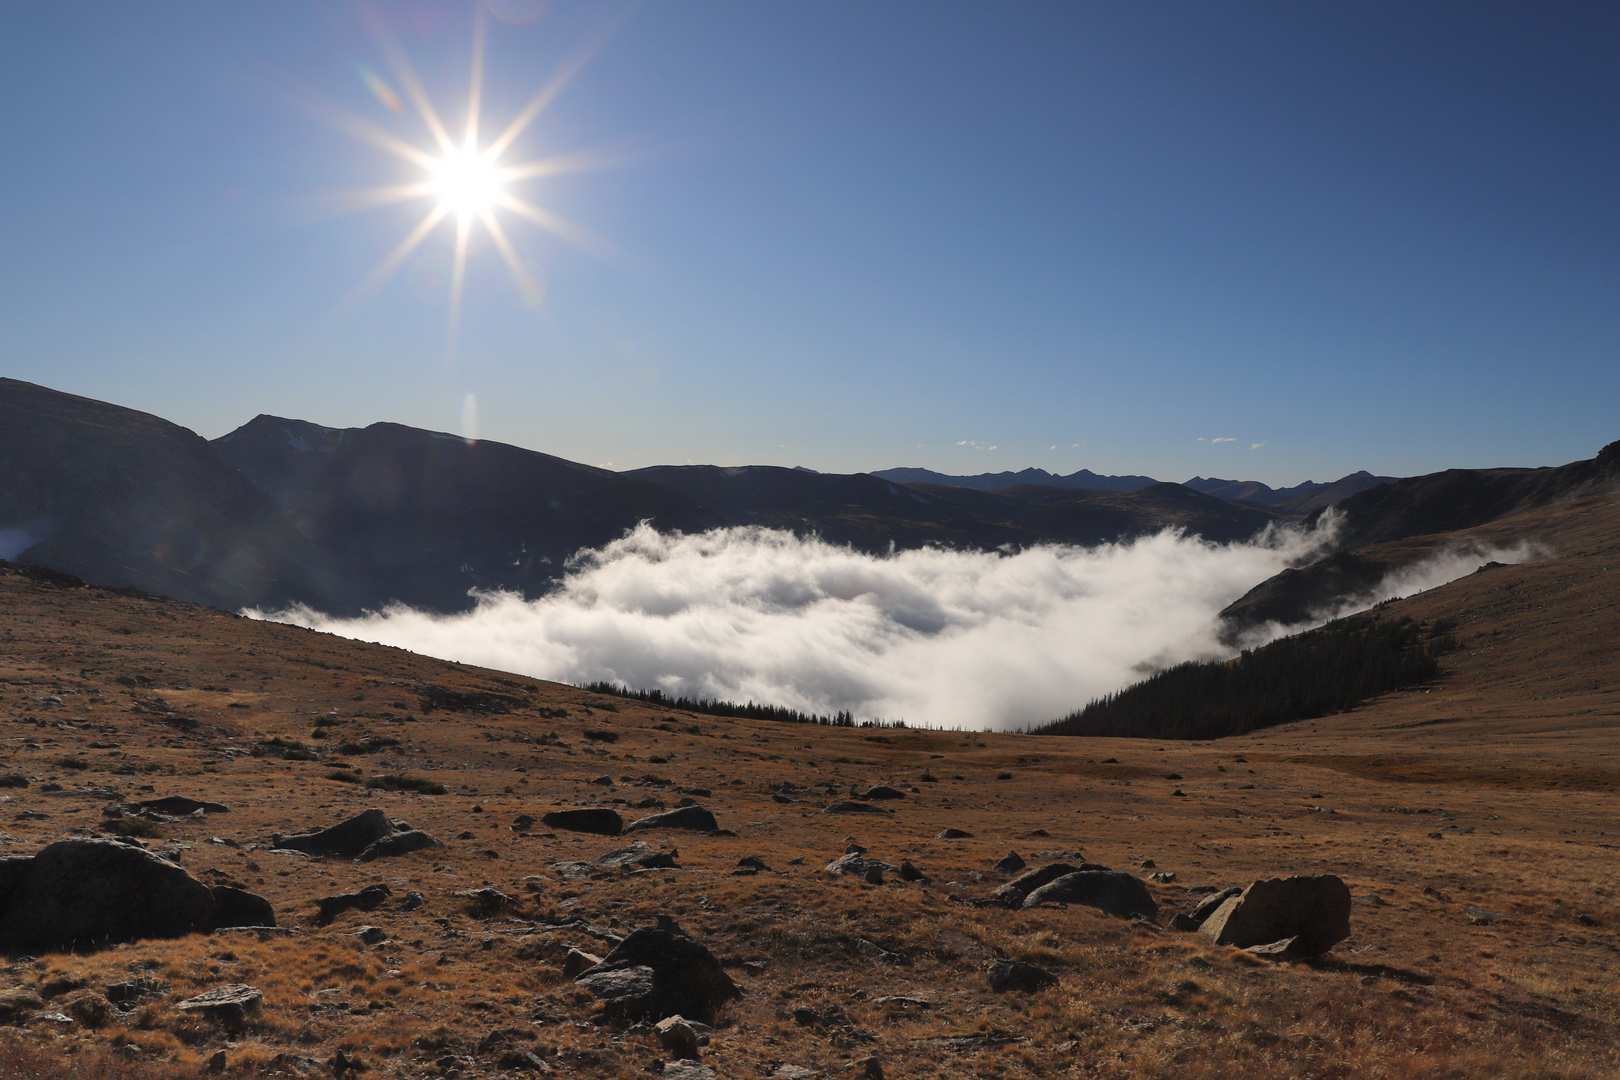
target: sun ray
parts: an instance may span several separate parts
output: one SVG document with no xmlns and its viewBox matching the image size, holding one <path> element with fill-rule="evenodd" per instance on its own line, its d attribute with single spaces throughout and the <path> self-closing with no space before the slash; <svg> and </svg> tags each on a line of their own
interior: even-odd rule
<svg viewBox="0 0 1620 1080">
<path fill-rule="evenodd" d="M 461 319 L 466 265 L 470 236 L 471 216 L 465 213 L 458 216 L 455 248 L 451 280 L 449 332 L 447 345 L 451 360 L 454 360 Z"/>
<path fill-rule="evenodd" d="M 336 193 L 333 197 L 340 205 L 339 209 L 348 212 L 356 212 L 423 198 L 433 194 L 434 186 L 429 180 L 409 183 L 376 186 L 369 188 L 353 189 Z"/>
<path fill-rule="evenodd" d="M 383 41 L 384 53 L 405 90 L 406 94 L 442 152 L 448 153 L 454 149 L 454 144 L 416 75 L 407 57 L 393 40 L 385 37 Z"/>
<path fill-rule="evenodd" d="M 504 229 L 491 211 L 486 209 L 481 215 L 481 219 L 492 240 L 512 275 L 521 297 L 526 301 L 529 296 L 538 296 L 541 292 L 539 285 L 528 272 L 522 261 L 508 240 Z"/>
<path fill-rule="evenodd" d="M 434 207 L 385 259 L 372 271 L 356 290 L 355 299 L 372 291 L 391 275 L 451 210 L 448 206 L 441 204 Z"/>
<path fill-rule="evenodd" d="M 507 192 L 502 191 L 497 196 L 496 203 L 506 209 L 550 232 L 579 249 L 598 258 L 607 258 L 609 253 L 607 244 L 583 227 Z"/>
<path fill-rule="evenodd" d="M 500 167 L 498 171 L 501 179 L 507 181 L 542 178 L 616 167 L 630 160 L 630 153 L 623 151 L 616 152 L 599 148 L 554 155 L 533 161 Z"/>
<path fill-rule="evenodd" d="M 498 137 L 490 144 L 489 153 L 497 159 L 551 102 L 620 28 L 628 16 L 628 12 L 617 19 L 603 25 L 538 91 Z"/>
<path fill-rule="evenodd" d="M 322 104 L 316 111 L 317 117 L 346 132 L 357 139 L 405 161 L 423 168 L 430 168 L 438 160 L 431 154 L 359 116 L 339 107 Z"/>
<path fill-rule="evenodd" d="M 464 145 L 466 152 L 472 152 L 477 145 L 482 92 L 486 28 L 486 22 L 483 5 L 479 5 L 475 17 L 473 52 Z M 499 155 L 496 151 L 490 155 L 491 160 Z"/>
</svg>

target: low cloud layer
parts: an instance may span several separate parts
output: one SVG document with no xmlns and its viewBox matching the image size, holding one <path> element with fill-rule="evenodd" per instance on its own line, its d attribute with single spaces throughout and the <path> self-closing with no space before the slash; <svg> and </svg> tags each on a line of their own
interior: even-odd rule
<svg viewBox="0 0 1620 1080">
<path fill-rule="evenodd" d="M 1215 614 L 1234 598 L 1324 543 L 1330 524 L 1314 532 L 1278 529 L 1251 543 L 1217 545 L 1171 532 L 1091 549 L 1047 545 L 1010 555 L 928 550 L 873 556 L 779 531 L 737 527 L 698 535 L 662 535 L 645 526 L 600 550 L 580 554 L 559 589 L 535 601 L 504 593 L 481 595 L 470 613 L 445 617 L 397 607 L 356 619 L 335 619 L 303 608 L 274 614 L 276 619 L 421 653 L 571 683 L 605 680 L 677 694 L 763 702 L 823 713 L 848 709 L 856 715 L 946 727 L 1005 728 L 1049 720 L 1142 677 L 1153 666 L 1225 654 L 1216 637 Z M 1447 568 L 1454 578 L 1486 559 Z"/>
</svg>

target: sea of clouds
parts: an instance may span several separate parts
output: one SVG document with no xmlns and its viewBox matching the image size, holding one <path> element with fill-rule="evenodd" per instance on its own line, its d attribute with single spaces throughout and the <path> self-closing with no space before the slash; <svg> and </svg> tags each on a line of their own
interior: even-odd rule
<svg viewBox="0 0 1620 1080">
<path fill-rule="evenodd" d="M 558 589 L 533 601 L 505 592 L 476 594 L 475 609 L 443 616 L 399 606 L 344 620 L 303 608 L 254 615 L 478 665 L 576 684 L 602 680 L 674 694 L 774 704 L 820 713 L 849 710 L 859 718 L 902 719 L 913 725 L 1005 729 L 1055 719 L 1168 663 L 1231 655 L 1218 639 L 1217 612 L 1256 584 L 1317 551 L 1332 538 L 1330 516 L 1314 529 L 1273 528 L 1251 542 L 1215 544 L 1171 530 L 1134 540 L 1086 548 L 1051 544 L 1007 554 L 928 549 L 873 555 L 781 531 L 738 527 L 690 535 L 658 533 L 645 525 L 601 549 L 579 553 Z M 1429 588 L 1470 572 L 1488 560 L 1517 561 L 1510 552 L 1450 552 L 1397 575 L 1354 607 Z"/>
</svg>

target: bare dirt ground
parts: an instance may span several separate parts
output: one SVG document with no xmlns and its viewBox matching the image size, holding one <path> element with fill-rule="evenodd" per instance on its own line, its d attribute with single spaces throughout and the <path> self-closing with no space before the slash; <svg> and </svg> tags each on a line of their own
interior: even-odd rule
<svg viewBox="0 0 1620 1080">
<path fill-rule="evenodd" d="M 371 1076 L 498 1076 L 516 1047 L 565 1075 L 646 1075 L 664 1054 L 644 1030 L 591 1020 L 595 1007 L 560 971 L 567 946 L 605 954 L 607 939 L 668 913 L 719 956 L 746 993 L 722 1010 L 702 1057 L 719 1077 L 768 1077 L 785 1065 L 860 1077 L 875 1056 L 885 1076 L 1306 1077 L 1596 1077 L 1620 1073 L 1620 731 L 1620 499 L 1601 496 L 1477 532 L 1487 539 L 1538 539 L 1546 559 L 1493 568 L 1390 607 L 1419 618 L 1454 618 L 1460 643 L 1438 680 L 1344 714 L 1219 742 L 1181 743 L 797 726 L 683 714 L 190 606 L 0 575 L 0 772 L 31 780 L 0 791 L 0 853 L 29 855 L 54 839 L 102 831 L 106 802 L 180 794 L 228 803 L 230 812 L 163 825 L 147 846 L 166 849 L 205 883 L 235 883 L 269 897 L 287 934 L 234 931 L 117 946 L 95 954 L 13 957 L 0 972 L 0 1075 L 193 1076 L 222 1048 L 227 1075 L 329 1075 L 339 1049 Z M 1337 873 L 1352 885 L 1354 935 L 1317 962 L 1276 964 L 1188 935 L 1079 908 L 1018 911 L 975 905 L 1006 879 L 991 864 L 1012 850 L 1032 864 L 1077 858 L 1174 880 L 1150 885 L 1167 919 L 1203 898 L 1191 889 L 1296 873 Z M 680 868 L 570 880 L 551 867 L 623 846 L 627 839 L 511 827 L 518 816 L 578 805 L 616 805 L 628 821 L 686 796 L 713 810 L 726 834 L 636 833 L 675 854 Z M 374 805 L 439 837 L 448 847 L 362 865 L 269 852 L 270 835 L 327 826 Z M 265 1005 L 237 1030 L 175 1011 L 181 998 L 230 982 L 260 987 Z M 909 858 L 930 880 L 870 885 L 821 872 L 853 839 L 892 864 Z M 424 898 L 419 909 L 351 912 L 317 927 L 315 899 L 379 882 Z M 1052 969 L 1061 985 L 1036 995 L 991 993 L 983 968 L 1000 955 Z M 883 814 L 824 814 L 832 799 L 874 782 L 908 790 Z M 102 990 L 140 974 L 164 984 L 162 994 L 124 1013 L 105 1007 Z M 376 791 L 328 775 L 402 774 L 444 784 L 446 795 Z M 521 902 L 517 910 L 481 915 L 459 894 L 491 884 Z M 274 738 L 311 748 L 314 760 L 281 757 Z M 381 927 L 388 940 L 368 946 L 352 935 L 363 923 Z M 750 854 L 771 868 L 749 877 L 731 873 Z M 910 963 L 874 961 L 866 940 Z"/>
</svg>

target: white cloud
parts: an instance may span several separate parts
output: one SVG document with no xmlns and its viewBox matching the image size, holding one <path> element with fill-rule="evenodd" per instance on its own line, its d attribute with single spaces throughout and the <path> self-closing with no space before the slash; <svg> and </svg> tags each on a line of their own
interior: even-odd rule
<svg viewBox="0 0 1620 1080">
<path fill-rule="evenodd" d="M 1217 437 L 1210 440 L 1214 443 L 1228 443 L 1237 441 L 1235 437 Z"/>
<path fill-rule="evenodd" d="M 1279 529 L 1252 543 L 1216 545 L 1172 532 L 1089 549 L 1049 545 L 1010 555 L 926 549 L 878 557 L 779 531 L 738 528 L 693 535 L 660 535 L 645 525 L 605 548 L 575 556 L 566 579 L 553 594 L 531 601 L 506 593 L 481 595 L 473 612 L 445 617 L 397 607 L 356 619 L 335 619 L 304 608 L 277 614 L 283 620 L 432 655 L 570 683 L 607 680 L 680 694 L 766 702 L 825 713 L 838 710 L 929 725 L 1003 728 L 1052 719 L 1141 677 L 1144 665 L 1223 655 L 1213 616 L 1230 601 L 1314 548 L 1334 527 L 1330 523 L 1314 534 Z"/>
<path fill-rule="evenodd" d="M 1264 440 L 1251 444 L 1249 448 L 1252 450 L 1257 450 L 1265 446 L 1270 440 Z"/>
</svg>

